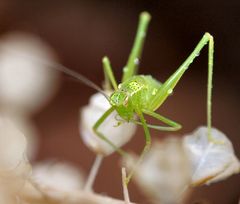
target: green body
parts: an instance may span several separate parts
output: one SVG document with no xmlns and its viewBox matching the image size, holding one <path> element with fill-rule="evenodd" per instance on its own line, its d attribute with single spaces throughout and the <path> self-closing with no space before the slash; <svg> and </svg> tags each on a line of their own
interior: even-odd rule
<svg viewBox="0 0 240 204">
<path fill-rule="evenodd" d="M 155 112 L 164 102 L 172 92 L 185 72 L 196 57 L 199 56 L 201 50 L 208 44 L 208 72 L 207 95 L 207 114 L 208 137 L 211 142 L 216 142 L 211 135 L 211 111 L 212 89 L 213 61 L 214 43 L 213 38 L 209 33 L 205 33 L 202 38 L 192 52 L 187 58 L 165 82 L 161 83 L 149 75 L 136 75 L 141 57 L 142 51 L 146 36 L 147 30 L 151 17 L 147 12 L 142 12 L 140 16 L 137 32 L 131 52 L 128 59 L 127 63 L 123 69 L 123 76 L 120 84 L 118 85 L 112 70 L 109 59 L 106 57 L 103 58 L 103 65 L 105 77 L 105 89 L 111 90 L 114 89 L 112 94 L 109 98 L 99 87 L 83 76 L 62 66 L 58 68 L 67 74 L 74 76 L 87 85 L 102 93 L 107 99 L 112 106 L 97 120 L 93 127 L 93 130 L 97 136 L 114 148 L 117 152 L 124 156 L 126 152 L 117 146 L 98 130 L 103 122 L 107 119 L 114 110 L 116 110 L 121 118 L 125 121 L 134 123 L 143 126 L 146 143 L 140 157 L 138 163 L 140 162 L 145 154 L 149 150 L 151 143 L 151 136 L 148 128 L 152 128 L 163 131 L 178 131 L 182 126 L 176 122 L 161 115 Z M 165 124 L 164 126 L 160 125 L 151 125 L 146 122 L 145 115 L 151 116 Z M 134 171 L 134 168 L 127 177 L 126 183 L 128 183 Z"/>
<path fill-rule="evenodd" d="M 151 143 L 151 137 L 149 128 L 152 128 L 163 131 L 178 131 L 182 126 L 176 122 L 161 115 L 155 112 L 164 102 L 172 92 L 185 72 L 196 57 L 199 56 L 200 52 L 207 43 L 208 45 L 208 73 L 207 96 L 207 114 L 208 136 L 209 140 L 213 141 L 211 134 L 211 108 L 212 86 L 213 62 L 213 50 L 214 45 L 213 38 L 209 33 L 205 33 L 193 51 L 177 70 L 163 83 L 161 83 L 149 75 L 137 75 L 137 71 L 147 30 L 148 24 L 150 20 L 150 15 L 144 11 L 140 16 L 140 19 L 136 37 L 126 65 L 123 69 L 123 74 L 122 81 L 118 86 L 115 78 L 108 57 L 103 57 L 103 64 L 106 83 L 106 87 L 112 87 L 114 91 L 111 96 L 107 98 L 111 105 L 111 106 L 98 120 L 93 127 L 93 129 L 96 135 L 113 147 L 116 151 L 122 155 L 126 155 L 125 151 L 115 145 L 113 140 L 111 141 L 99 131 L 99 127 L 114 110 L 116 110 L 121 118 L 125 121 L 134 123 L 142 126 L 144 130 L 146 143 L 138 161 L 139 164 L 143 157 L 149 150 Z M 166 125 L 154 125 L 146 123 L 145 115 L 151 116 L 165 124 Z M 133 168 L 126 180 L 126 184 L 128 183 L 134 171 Z"/>
<path fill-rule="evenodd" d="M 110 97 L 110 104 L 115 108 L 118 113 L 124 120 L 129 121 L 133 118 L 135 113 L 139 111 L 144 109 L 149 111 L 153 111 L 158 107 L 152 107 L 151 104 L 157 93 L 157 92 L 161 86 L 161 83 L 159 82 L 151 76 L 149 75 L 135 75 L 126 81 L 120 84 L 119 85 L 117 90 L 113 92 L 113 93 Z"/>
</svg>

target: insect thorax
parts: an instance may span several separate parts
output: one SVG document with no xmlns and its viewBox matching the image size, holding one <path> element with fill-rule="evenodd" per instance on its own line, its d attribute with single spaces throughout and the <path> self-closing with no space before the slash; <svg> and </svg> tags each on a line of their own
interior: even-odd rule
<svg viewBox="0 0 240 204">
<path fill-rule="evenodd" d="M 145 109 L 149 109 L 149 105 L 153 97 L 156 95 L 157 91 L 161 85 L 160 82 L 157 81 L 150 76 L 138 75 L 136 75 L 128 80 L 119 85 L 117 90 L 110 96 L 110 101 L 111 105 L 115 108 L 119 115 L 126 120 L 129 120 L 133 118 L 135 113 L 139 110 Z"/>
</svg>

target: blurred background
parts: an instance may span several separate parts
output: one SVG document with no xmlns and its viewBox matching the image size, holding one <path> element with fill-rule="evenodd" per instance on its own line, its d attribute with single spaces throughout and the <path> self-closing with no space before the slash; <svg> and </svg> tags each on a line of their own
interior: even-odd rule
<svg viewBox="0 0 240 204">
<path fill-rule="evenodd" d="M 109 55 L 117 79 L 121 80 L 122 68 L 125 64 L 132 45 L 136 30 L 139 13 L 145 10 L 150 12 L 152 17 L 139 71 L 143 74 L 150 74 L 162 82 L 183 62 L 193 49 L 206 31 L 212 34 L 215 40 L 215 49 L 213 103 L 213 125 L 225 133 L 232 141 L 238 158 L 240 158 L 239 119 L 240 111 L 239 106 L 239 84 L 240 64 L 239 60 L 240 34 L 240 2 L 236 0 L 228 1 L 153 1 L 116 1 L 90 1 L 64 0 L 60 1 L 0 0 L 0 37 L 10 32 L 19 31 L 35 34 L 50 45 L 61 63 L 70 68 L 82 74 L 100 86 L 104 79 L 101 61 L 103 55 Z M 38 153 L 34 160 L 39 161 L 49 158 L 54 158 L 71 162 L 86 172 L 91 168 L 95 156 L 82 142 L 79 132 L 79 110 L 88 103 L 89 98 L 95 91 L 78 82 L 74 79 L 62 74 L 60 87 L 50 102 L 34 113 L 32 117 L 39 133 Z M 162 114 L 181 123 L 184 128 L 176 134 L 180 135 L 191 132 L 200 125 L 206 124 L 206 95 L 207 73 L 207 48 L 205 48 L 186 73 L 172 95 L 158 111 Z M 231 204 L 237 203 L 240 195 L 240 175 L 235 175 L 225 181 L 195 189 L 189 203 L 208 203 Z M 117 198 L 122 198 L 121 179 L 119 164 L 119 155 L 115 154 L 104 160 L 95 184 L 95 192 L 104 193 Z M 143 131 L 140 127 L 134 138 L 125 146 L 126 150 L 140 152 L 144 144 Z M 129 187 L 131 200 L 140 203 L 148 203 L 146 199 L 132 182 Z M 154 138 L 163 138 L 167 133 L 155 131 L 151 131 Z"/>
</svg>

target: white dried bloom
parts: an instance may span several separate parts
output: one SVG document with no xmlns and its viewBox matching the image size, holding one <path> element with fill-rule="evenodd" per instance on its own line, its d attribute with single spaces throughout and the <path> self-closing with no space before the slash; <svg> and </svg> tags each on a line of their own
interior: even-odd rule
<svg viewBox="0 0 240 204">
<path fill-rule="evenodd" d="M 0 165 L 0 169 L 6 171 L 14 169 L 18 166 L 25 157 L 25 153 L 27 144 L 26 140 L 23 134 L 17 129 L 14 126 L 8 119 L 4 118 L 0 118 Z"/>
<path fill-rule="evenodd" d="M 72 165 L 69 164 L 65 162 L 44 161 L 36 164 L 33 167 L 33 175 L 32 177 L 35 182 L 42 188 L 46 190 L 48 189 L 49 190 L 63 192 L 68 192 L 81 189 L 83 185 L 84 181 L 83 175 L 82 175 L 81 171 Z"/>
<path fill-rule="evenodd" d="M 4 108 L 8 108 L 17 112 L 22 111 L 29 113 L 36 111 L 47 102 L 56 90 L 56 80 L 58 77 L 58 73 L 40 62 L 44 62 L 48 61 L 52 62 L 54 58 L 52 50 L 42 41 L 37 37 L 33 35 L 17 32 L 15 33 L 11 33 L 1 38 L 0 43 L 0 102 Z"/>
<path fill-rule="evenodd" d="M 4 117 L 13 122 L 17 129 L 23 133 L 27 141 L 27 149 L 26 151 L 27 157 L 29 160 L 33 160 L 36 156 L 38 148 L 38 132 L 35 126 L 31 120 L 26 115 L 22 114 L 16 114 L 16 112 L 12 112 L 8 110 L 4 110 L 4 111 L 0 113 L 5 116 Z"/>
<path fill-rule="evenodd" d="M 81 111 L 81 117 L 80 132 L 84 142 L 88 147 L 98 154 L 102 154 L 105 156 L 109 155 L 114 152 L 114 149 L 108 144 L 97 136 L 93 131 L 93 127 L 95 123 L 104 113 L 104 112 L 110 108 L 110 104 L 102 94 L 96 92 L 90 99 L 89 105 L 85 106 Z M 125 144 L 131 139 L 134 134 L 136 129 L 136 125 L 132 123 L 123 122 L 122 124 L 118 125 L 118 121 L 116 119 L 117 113 L 115 110 L 101 125 L 98 130 L 103 134 L 113 143 L 118 147 L 122 147 Z"/>
<path fill-rule="evenodd" d="M 33 186 L 30 182 L 26 184 L 21 195 L 21 199 L 27 203 L 15 203 L 18 204 L 70 204 L 126 204 L 126 202 L 112 198 L 106 195 L 102 195 L 95 193 L 91 192 L 87 192 L 83 190 L 65 192 L 59 191 L 54 191 L 51 189 L 43 189 L 35 184 Z M 10 204 L 8 203 L 3 203 L 6 204 Z M 131 204 L 135 204 L 133 203 L 128 203 Z"/>
<path fill-rule="evenodd" d="M 17 129 L 15 127 L 10 121 L 4 118 L 0 118 L 0 184 L 1 192 L 7 193 L 10 197 L 15 195 L 23 186 L 26 180 L 30 175 L 31 171 L 31 167 L 27 160 L 25 156 L 27 142 L 23 134 Z"/>
<path fill-rule="evenodd" d="M 10 194 L 9 192 L 5 187 L 4 189 L 1 185 L 0 187 L 0 203 L 3 204 L 18 204 L 16 197 L 12 196 L 11 192 Z"/>
<path fill-rule="evenodd" d="M 190 166 L 188 158 L 186 153 L 183 147 L 182 140 L 178 138 L 170 137 L 161 142 L 155 141 L 152 147 L 147 155 L 143 159 L 139 166 L 137 166 L 135 171 L 133 175 L 133 180 L 140 186 L 142 191 L 147 194 L 150 199 L 155 203 L 164 203 L 162 204 L 179 203 L 183 199 L 186 192 L 185 190 L 188 185 L 190 181 Z M 136 157 L 126 157 L 125 163 L 127 164 L 128 168 L 134 168 L 138 160 Z"/>
<path fill-rule="evenodd" d="M 231 141 L 223 133 L 216 129 L 212 127 L 211 134 L 215 141 L 209 141 L 207 131 L 207 127 L 200 127 L 191 134 L 184 137 L 184 144 L 187 152 L 191 161 L 192 167 L 192 179 L 191 183 L 193 186 L 201 184 L 208 184 L 222 180 L 226 178 L 235 173 L 239 173 L 240 169 L 240 165 L 239 161 L 235 155 Z"/>
</svg>

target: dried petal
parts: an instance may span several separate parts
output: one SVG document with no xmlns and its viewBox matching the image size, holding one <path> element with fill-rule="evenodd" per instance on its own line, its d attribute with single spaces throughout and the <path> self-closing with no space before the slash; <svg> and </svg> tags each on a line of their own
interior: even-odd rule
<svg viewBox="0 0 240 204">
<path fill-rule="evenodd" d="M 25 153 L 27 144 L 26 140 L 23 134 L 17 129 L 14 126 L 10 121 L 5 118 L 0 118 L 0 165 L 0 169 L 5 171 L 15 169 L 22 161 L 25 157 Z"/>
<path fill-rule="evenodd" d="M 35 180 L 42 188 L 51 190 L 56 191 L 64 192 L 68 192 L 81 189 L 83 185 L 84 181 L 83 176 L 79 170 L 75 167 L 74 166 L 64 162 L 45 161 L 34 165 L 33 170 L 33 180 Z"/>
<path fill-rule="evenodd" d="M 240 165 L 239 161 L 234 154 L 233 146 L 229 139 L 223 133 L 216 129 L 212 128 L 211 134 L 215 141 L 209 141 L 207 131 L 207 127 L 200 127 L 195 131 L 191 134 L 184 137 L 184 144 L 190 158 L 192 166 L 192 185 L 197 185 L 206 183 L 208 184 L 222 180 L 228 177 L 233 174 L 240 172 Z"/>
<path fill-rule="evenodd" d="M 183 198 L 185 194 L 184 190 L 188 184 L 190 180 L 190 166 L 188 158 L 182 144 L 182 139 L 170 137 L 162 142 L 154 142 L 153 146 L 149 152 L 144 158 L 140 165 L 136 168 L 136 172 L 134 172 L 133 178 L 134 180 L 148 196 L 151 199 L 156 203 L 162 203 L 166 204 L 171 203 L 179 203 Z M 135 157 L 127 158 L 127 166 L 133 168 L 137 161 Z"/>
<path fill-rule="evenodd" d="M 0 188 L 7 192 L 9 195 L 13 195 L 20 190 L 29 176 L 31 172 L 31 167 L 27 160 L 25 156 L 26 148 L 26 140 L 23 134 L 18 130 L 14 126 L 10 121 L 5 118 L 0 118 L 0 175 Z"/>
<path fill-rule="evenodd" d="M 35 126 L 32 122 L 26 115 L 22 114 L 16 114 L 16 112 L 12 113 L 11 111 L 6 110 L 0 114 L 4 115 L 4 118 L 7 118 L 14 123 L 14 124 L 24 135 L 27 141 L 27 149 L 26 151 L 27 157 L 29 160 L 33 160 L 36 156 L 38 148 L 38 132 Z"/>
<path fill-rule="evenodd" d="M 17 204 L 17 201 L 15 197 L 10 194 L 9 195 L 9 191 L 7 191 L 7 189 L 0 186 L 0 203 L 3 204 Z"/>
</svg>

